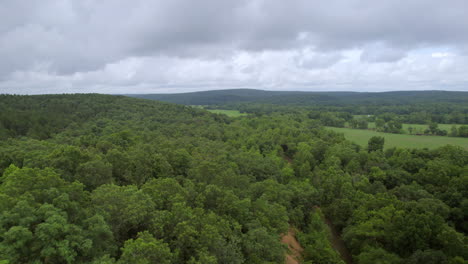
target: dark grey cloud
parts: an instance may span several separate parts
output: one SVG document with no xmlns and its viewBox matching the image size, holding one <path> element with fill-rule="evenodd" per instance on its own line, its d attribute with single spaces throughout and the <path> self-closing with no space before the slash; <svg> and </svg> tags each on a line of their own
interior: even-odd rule
<svg viewBox="0 0 468 264">
<path fill-rule="evenodd" d="M 112 85 L 123 81 L 118 75 L 109 73 L 110 69 L 119 68 L 119 74 L 131 67 L 135 72 L 130 79 L 133 83 L 157 82 L 154 78 L 158 77 L 158 85 L 172 86 L 170 79 L 178 77 L 190 83 L 197 73 L 193 65 L 200 64 L 200 68 L 218 66 L 223 69 L 211 75 L 198 74 L 207 78 L 206 83 L 261 85 L 280 81 L 269 74 L 278 74 L 268 63 L 283 63 L 304 72 L 296 73 L 294 69 L 283 69 L 279 74 L 290 72 L 281 81 L 293 83 L 302 76 L 315 79 L 312 70 L 339 71 L 343 79 L 353 71 L 345 67 L 374 67 L 355 65 L 349 60 L 355 59 L 365 64 L 382 63 L 405 64 L 404 57 L 413 56 L 412 62 L 432 64 L 436 62 L 415 56 L 421 51 L 432 52 L 450 52 L 460 57 L 437 58 L 445 72 L 456 64 L 464 69 L 468 47 L 468 20 L 466 16 L 468 1 L 462 0 L 437 1 L 433 0 L 381 0 L 339 0 L 318 1 L 298 0 L 283 1 L 275 0 L 241 0 L 237 1 L 219 0 L 190 1 L 186 0 L 163 1 L 89 0 L 46 0 L 40 1 L 18 0 L 3 0 L 0 4 L 0 76 L 1 88 L 27 79 L 43 81 L 51 80 L 83 85 L 97 84 Z M 135 59 L 142 63 L 146 63 L 161 72 L 148 73 L 144 66 L 136 66 Z M 195 71 L 181 77 L 175 68 L 169 72 L 174 66 Z M 367 78 L 380 70 L 361 68 L 362 71 L 371 70 Z M 415 74 L 413 64 L 405 74 Z M 424 65 L 417 74 L 428 74 Z M 405 80 L 399 71 L 394 74 Z M 159 63 L 175 63 L 164 66 Z M 281 69 L 282 65 L 276 65 L 276 69 Z M 457 75 L 457 82 L 463 82 Z M 354 74 L 347 77 L 356 79 Z"/>
</svg>

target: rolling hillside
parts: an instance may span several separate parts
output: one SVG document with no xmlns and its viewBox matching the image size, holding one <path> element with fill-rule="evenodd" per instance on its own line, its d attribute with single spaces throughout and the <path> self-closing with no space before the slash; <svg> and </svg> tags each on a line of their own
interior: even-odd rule
<svg viewBox="0 0 468 264">
<path fill-rule="evenodd" d="M 233 89 L 229 90 L 222 90 L 172 94 L 128 94 L 127 96 L 175 103 L 189 105 L 220 105 L 250 102 L 284 105 L 353 105 L 357 104 L 374 105 L 388 105 L 416 103 L 468 103 L 468 92 L 438 91 L 409 91 L 387 92 L 376 93 L 362 92 L 312 92 L 290 91 L 269 91 L 250 89 Z"/>
</svg>

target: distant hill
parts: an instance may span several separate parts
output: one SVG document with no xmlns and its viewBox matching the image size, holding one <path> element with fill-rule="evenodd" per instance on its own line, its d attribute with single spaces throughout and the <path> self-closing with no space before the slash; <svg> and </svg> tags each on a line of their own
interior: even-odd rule
<svg viewBox="0 0 468 264">
<path fill-rule="evenodd" d="M 353 104 L 388 105 L 418 103 L 468 103 L 468 92 L 438 91 L 407 91 L 385 92 L 372 93 L 370 92 L 313 92 L 291 91 L 268 91 L 252 89 L 233 89 L 229 90 L 219 90 L 173 94 L 128 94 L 127 96 L 168 102 L 187 105 L 222 105 L 249 102 L 263 103 L 283 105 L 348 105 Z"/>
</svg>

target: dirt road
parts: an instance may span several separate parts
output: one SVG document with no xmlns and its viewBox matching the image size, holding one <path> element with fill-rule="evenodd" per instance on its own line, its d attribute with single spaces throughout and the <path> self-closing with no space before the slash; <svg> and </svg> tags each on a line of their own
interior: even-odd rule
<svg viewBox="0 0 468 264">
<path fill-rule="evenodd" d="M 282 243 L 287 245 L 289 250 L 289 251 L 286 256 L 285 263 L 288 264 L 299 264 L 302 259 L 302 256 L 301 256 L 303 249 L 297 240 L 295 236 L 295 232 L 294 229 L 290 228 L 287 233 L 283 235 L 281 241 Z"/>
</svg>

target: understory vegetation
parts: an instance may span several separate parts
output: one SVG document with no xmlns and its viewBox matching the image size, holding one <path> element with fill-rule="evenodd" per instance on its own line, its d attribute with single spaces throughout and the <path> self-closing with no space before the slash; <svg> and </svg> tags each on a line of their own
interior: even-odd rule
<svg viewBox="0 0 468 264">
<path fill-rule="evenodd" d="M 201 263 L 284 263 L 287 249 L 280 239 L 291 227 L 299 230 L 297 236 L 303 248 L 302 263 L 347 263 L 334 247 L 326 221 L 333 225 L 355 263 L 447 264 L 464 263 L 468 260 L 468 151 L 459 146 L 444 146 L 436 149 L 386 148 L 384 138 L 372 138 L 365 147 L 346 140 L 343 134 L 324 128 L 321 120 L 313 118 L 316 113 L 292 106 L 271 111 L 253 111 L 253 104 L 248 115 L 236 118 L 192 107 L 119 96 L 89 94 L 28 96 L 0 95 L 0 263 Z M 333 121 L 334 116 L 324 116 Z"/>
</svg>

